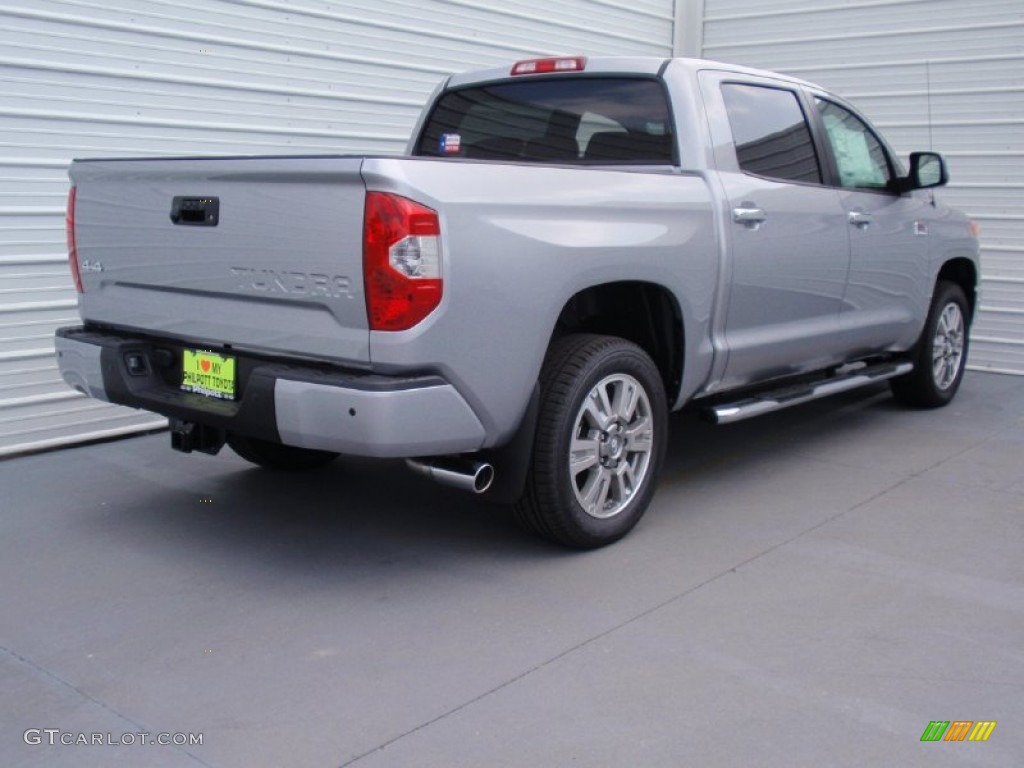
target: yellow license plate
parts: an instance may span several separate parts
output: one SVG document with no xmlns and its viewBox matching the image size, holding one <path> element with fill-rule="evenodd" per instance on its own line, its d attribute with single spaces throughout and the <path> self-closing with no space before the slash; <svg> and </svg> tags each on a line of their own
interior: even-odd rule
<svg viewBox="0 0 1024 768">
<path fill-rule="evenodd" d="M 236 357 L 224 356 L 211 352 L 185 349 L 183 353 L 183 372 L 181 389 L 214 398 L 233 400 L 236 395 Z"/>
</svg>

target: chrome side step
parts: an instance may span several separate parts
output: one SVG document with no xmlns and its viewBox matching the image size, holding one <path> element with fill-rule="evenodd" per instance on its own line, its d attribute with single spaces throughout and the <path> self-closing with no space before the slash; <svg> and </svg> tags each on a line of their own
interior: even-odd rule
<svg viewBox="0 0 1024 768">
<path fill-rule="evenodd" d="M 908 362 L 871 365 L 818 382 L 770 391 L 734 402 L 720 404 L 708 407 L 702 412 L 715 424 L 728 424 L 779 410 L 879 382 L 909 373 L 914 367 Z"/>
</svg>

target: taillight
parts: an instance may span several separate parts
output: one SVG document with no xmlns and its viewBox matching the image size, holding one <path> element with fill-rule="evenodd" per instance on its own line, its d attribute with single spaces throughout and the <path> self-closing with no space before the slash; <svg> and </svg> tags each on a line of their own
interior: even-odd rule
<svg viewBox="0 0 1024 768">
<path fill-rule="evenodd" d="M 405 198 L 387 193 L 367 192 L 364 219 L 364 280 L 369 328 L 378 331 L 399 331 L 411 328 L 421 321 L 439 305 L 442 297 L 440 234 L 439 218 L 435 211 Z"/>
<path fill-rule="evenodd" d="M 585 71 L 586 57 L 556 57 L 521 61 L 516 63 L 511 70 L 511 75 L 515 76 L 531 74 L 541 74 L 561 72 Z"/>
<path fill-rule="evenodd" d="M 81 294 L 83 290 L 79 267 L 75 231 L 75 209 L 77 188 L 73 186 L 69 189 L 66 217 L 66 233 L 69 263 L 76 291 Z"/>
</svg>

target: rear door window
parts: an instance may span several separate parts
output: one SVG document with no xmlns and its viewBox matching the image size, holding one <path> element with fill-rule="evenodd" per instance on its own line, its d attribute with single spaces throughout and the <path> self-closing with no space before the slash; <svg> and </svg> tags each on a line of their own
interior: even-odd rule
<svg viewBox="0 0 1024 768">
<path fill-rule="evenodd" d="M 511 82 L 459 89 L 445 93 L 436 104 L 417 143 L 416 155 L 535 162 L 593 164 L 673 164 L 674 142 L 670 112 L 664 87 L 656 79 L 617 77 L 575 77 Z"/>
<path fill-rule="evenodd" d="M 721 88 L 736 149 L 738 163 L 743 172 L 783 181 L 822 183 L 822 176 L 810 129 L 796 93 L 787 89 L 736 83 L 723 83 Z"/>
</svg>

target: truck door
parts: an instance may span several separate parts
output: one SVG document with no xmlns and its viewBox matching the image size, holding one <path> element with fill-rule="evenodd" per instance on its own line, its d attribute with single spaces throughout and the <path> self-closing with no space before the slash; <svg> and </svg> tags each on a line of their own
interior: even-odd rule
<svg viewBox="0 0 1024 768">
<path fill-rule="evenodd" d="M 770 378 L 818 369 L 843 359 L 839 341 L 841 302 L 845 291 L 850 255 L 847 216 L 838 190 L 825 184 L 822 167 L 802 101 L 794 86 L 783 81 L 709 71 L 701 72 L 701 90 L 707 109 L 718 171 L 726 199 L 727 275 L 731 275 L 717 330 L 717 343 L 728 352 L 720 387 L 732 387 Z"/>
<path fill-rule="evenodd" d="M 833 156 L 831 173 L 846 212 L 851 243 L 851 267 L 840 318 L 845 345 L 863 353 L 910 345 L 919 333 L 922 321 L 926 315 L 931 289 L 927 247 L 930 221 L 936 214 L 925 195 L 898 194 L 892 183 L 898 172 L 891 155 L 877 134 L 866 121 L 845 106 L 822 96 L 813 96 L 813 103 L 821 121 L 827 150 Z"/>
</svg>

